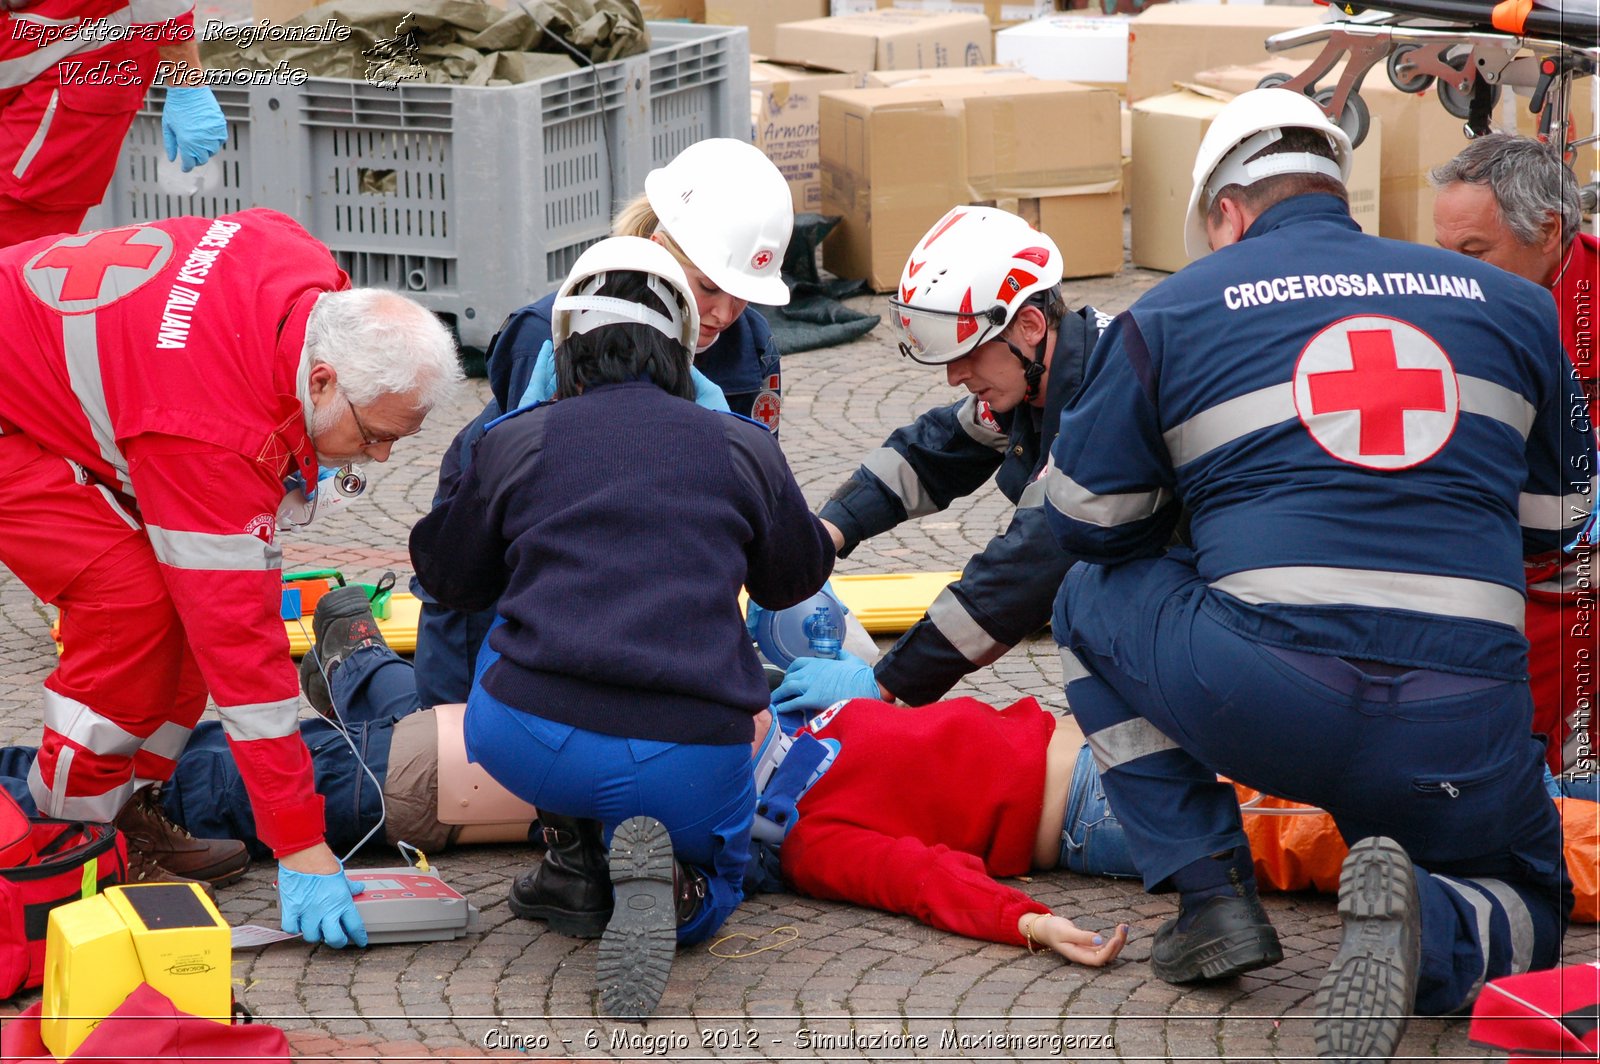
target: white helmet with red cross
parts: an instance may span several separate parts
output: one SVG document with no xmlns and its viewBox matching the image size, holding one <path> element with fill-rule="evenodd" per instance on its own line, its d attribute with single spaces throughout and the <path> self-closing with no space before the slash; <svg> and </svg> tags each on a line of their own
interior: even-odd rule
<svg viewBox="0 0 1600 1064">
<path fill-rule="evenodd" d="M 1031 296 L 1058 287 L 1063 277 L 1062 255 L 1053 240 L 1013 214 L 991 207 L 959 206 L 949 211 L 915 246 L 904 268 L 896 296 L 891 297 L 892 321 L 902 354 L 924 364 L 943 365 L 963 357 L 980 345 L 999 336 Z"/>
</svg>

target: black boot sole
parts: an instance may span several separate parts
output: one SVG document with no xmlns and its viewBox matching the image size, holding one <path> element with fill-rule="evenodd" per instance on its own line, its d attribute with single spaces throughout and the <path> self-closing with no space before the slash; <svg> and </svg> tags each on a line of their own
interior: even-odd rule
<svg viewBox="0 0 1600 1064">
<path fill-rule="evenodd" d="M 614 909 L 601 940 L 595 974 L 604 1012 L 621 1020 L 642 1020 L 653 1014 L 665 989 L 676 950 L 676 917 L 674 901 L 674 862 L 670 836 L 665 827 L 653 818 L 640 816 L 625 821 L 614 831 L 610 854 L 610 875 L 614 890 Z"/>
<path fill-rule="evenodd" d="M 1420 903 L 1413 864 L 1398 843 L 1383 836 L 1359 840 L 1342 866 L 1338 906 L 1344 929 L 1339 951 L 1316 991 L 1314 1031 L 1319 1057 L 1348 1061 L 1390 1060 L 1398 1045 L 1414 1005 L 1420 953 Z"/>
<path fill-rule="evenodd" d="M 1167 983 L 1182 984 L 1205 980 L 1221 980 L 1279 963 L 1283 958 L 1282 948 L 1275 930 L 1269 925 L 1237 930 L 1218 936 L 1187 951 L 1181 961 L 1165 964 L 1152 957 L 1151 964 L 1152 973 Z"/>
</svg>

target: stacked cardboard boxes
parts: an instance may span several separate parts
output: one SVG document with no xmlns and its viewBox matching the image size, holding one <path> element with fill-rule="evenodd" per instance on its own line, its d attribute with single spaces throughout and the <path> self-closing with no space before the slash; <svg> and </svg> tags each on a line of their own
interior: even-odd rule
<svg viewBox="0 0 1600 1064">
<path fill-rule="evenodd" d="M 773 55 L 775 30 L 780 23 L 821 18 L 828 14 L 828 0 L 704 0 L 706 23 L 716 25 L 740 25 L 748 27 L 751 55 L 765 57 Z"/>
<path fill-rule="evenodd" d="M 1188 202 L 1193 187 L 1192 172 L 1200 144 L 1211 122 L 1234 93 L 1195 86 L 1132 104 L 1132 173 L 1130 194 L 1131 258 L 1134 264 L 1151 269 L 1176 271 L 1191 261 L 1185 248 L 1184 225 Z M 1356 153 L 1348 185 L 1352 215 L 1366 233 L 1378 234 L 1384 195 L 1380 181 L 1380 158 L 1388 133 L 1381 119 L 1375 119 L 1369 136 Z"/>
<path fill-rule="evenodd" d="M 1308 3 L 1302 6 L 1252 6 L 1206 3 L 1165 3 L 1142 12 L 1129 22 L 1127 96 L 1129 103 L 1171 91 L 1175 82 L 1191 82 L 1197 72 L 1224 66 L 1252 63 L 1269 57 L 1263 42 L 1272 35 L 1321 21 L 1327 8 Z M 1309 45 L 1280 55 L 1310 59 L 1318 53 L 1322 45 Z"/>
<path fill-rule="evenodd" d="M 980 15 L 885 9 L 857 14 L 778 24 L 770 59 L 831 70 L 861 74 L 878 70 L 986 66 L 992 62 L 991 32 L 987 19 Z"/>
<path fill-rule="evenodd" d="M 844 218 L 825 246 L 825 266 L 840 277 L 866 278 L 875 290 L 892 290 L 914 242 L 954 204 L 987 203 L 1021 214 L 1055 238 L 1064 250 L 1069 277 L 1116 272 L 1122 261 L 1122 214 L 1120 124 L 1116 93 L 1070 83 L 990 78 L 984 81 L 831 92 L 822 96 L 820 151 L 823 211 Z"/>
</svg>

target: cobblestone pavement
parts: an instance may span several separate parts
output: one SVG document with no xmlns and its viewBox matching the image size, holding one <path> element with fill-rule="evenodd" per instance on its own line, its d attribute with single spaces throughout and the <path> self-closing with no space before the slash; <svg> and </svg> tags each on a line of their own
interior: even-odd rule
<svg viewBox="0 0 1600 1064">
<path fill-rule="evenodd" d="M 307 1059 L 387 1059 L 459 1057 L 818 1059 L 1290 1060 L 1312 1056 L 1311 995 L 1335 948 L 1338 924 L 1331 898 L 1309 894 L 1265 898 L 1286 950 L 1283 963 L 1225 985 L 1180 990 L 1154 979 L 1147 964 L 1153 932 L 1175 907 L 1131 884 L 1052 872 L 1026 881 L 1023 888 L 1093 929 L 1131 922 L 1134 935 L 1120 962 L 1098 971 L 930 930 L 906 918 L 784 895 L 754 898 L 737 911 L 725 929 L 732 940 L 680 953 L 658 1016 L 640 1027 L 596 1019 L 595 943 L 568 939 L 511 916 L 506 903 L 507 880 L 530 860 L 518 847 L 483 847 L 442 854 L 435 864 L 483 911 L 483 932 L 455 942 L 340 952 L 288 943 L 235 956 L 237 993 L 260 1017 L 289 1030 L 296 1053 Z M 809 498 L 817 505 L 886 432 L 953 394 L 940 373 L 898 357 L 882 325 L 861 343 L 786 357 L 783 446 Z M 441 449 L 488 394 L 481 380 L 374 472 L 368 499 L 285 543 L 289 567 L 336 566 L 357 579 L 391 569 L 407 576 L 406 531 L 428 506 Z M 957 569 L 1004 524 L 1009 508 L 997 491 L 988 492 L 864 545 L 840 572 Z M 0 741 L 36 742 L 38 685 L 53 664 L 46 609 L 0 568 Z M 956 690 L 1001 705 L 1026 695 L 1060 708 L 1059 662 L 1048 634 L 1024 644 Z M 232 922 L 275 924 L 273 869 L 267 864 L 220 893 L 221 910 Z M 1400 1048 L 1407 1058 L 1474 1059 L 1463 1021 L 1417 1020 Z M 1069 299 L 1119 312 L 1161 275 L 1127 269 L 1116 277 L 1069 283 Z M 1600 954 L 1595 926 L 1582 926 L 1567 937 L 1569 961 Z M 393 855 L 370 851 L 355 864 L 398 864 Z"/>
</svg>

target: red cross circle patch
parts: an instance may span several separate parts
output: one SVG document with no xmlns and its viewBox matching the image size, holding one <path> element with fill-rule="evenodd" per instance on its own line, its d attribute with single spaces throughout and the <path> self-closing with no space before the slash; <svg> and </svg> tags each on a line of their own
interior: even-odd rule
<svg viewBox="0 0 1600 1064">
<path fill-rule="evenodd" d="M 132 227 L 64 237 L 32 258 L 24 265 L 24 278 L 33 294 L 48 307 L 70 314 L 91 312 L 124 298 L 158 274 L 172 257 L 174 245 L 170 234 L 152 227 Z"/>
<path fill-rule="evenodd" d="M 1450 357 L 1431 336 L 1411 324 L 1385 315 L 1350 316 L 1325 327 L 1306 344 L 1297 363 L 1293 382 L 1295 405 L 1301 420 L 1316 442 L 1337 459 L 1361 467 L 1384 470 L 1404 469 L 1420 464 L 1438 452 L 1453 434 L 1459 411 L 1459 385 Z"/>
</svg>

